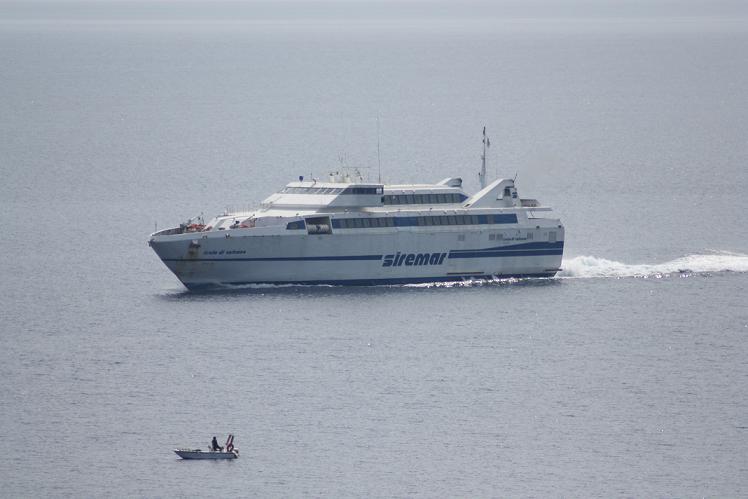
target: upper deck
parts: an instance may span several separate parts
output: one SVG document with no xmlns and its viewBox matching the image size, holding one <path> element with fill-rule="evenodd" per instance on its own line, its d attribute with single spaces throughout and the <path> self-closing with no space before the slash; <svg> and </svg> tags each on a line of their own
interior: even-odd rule
<svg viewBox="0 0 748 499">
<path fill-rule="evenodd" d="M 261 210 L 270 210 L 327 209 L 333 211 L 343 209 L 359 209 L 395 205 L 438 205 L 463 203 L 468 197 L 461 188 L 461 179 L 446 179 L 436 184 L 389 185 L 378 183 L 351 182 L 349 178 L 341 179 L 332 175 L 329 182 L 321 182 L 316 180 L 292 182 L 279 191 L 266 198 L 261 205 Z"/>
<path fill-rule="evenodd" d="M 513 179 L 498 179 L 469 198 L 462 189 L 462 181 L 458 178 L 448 178 L 434 184 L 389 184 L 358 182 L 332 177 L 330 182 L 300 180 L 287 184 L 284 188 L 265 199 L 258 210 L 237 212 L 226 212 L 206 223 L 184 224 L 178 228 L 161 231 L 158 235 L 262 228 L 283 230 L 304 227 L 321 219 L 328 228 L 342 229 L 460 225 L 479 225 L 499 223 L 521 223 L 531 220 L 540 220 L 545 217 L 536 217 L 533 213 L 537 211 L 551 211 L 534 200 L 519 198 Z"/>
</svg>

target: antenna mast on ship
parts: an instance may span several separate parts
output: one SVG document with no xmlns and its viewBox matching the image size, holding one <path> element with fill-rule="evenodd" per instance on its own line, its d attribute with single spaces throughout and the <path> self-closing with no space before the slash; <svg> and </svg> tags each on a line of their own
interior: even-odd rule
<svg viewBox="0 0 748 499">
<path fill-rule="evenodd" d="M 486 134 L 486 128 L 484 125 L 483 132 L 483 152 L 481 156 L 482 163 L 481 170 L 479 173 L 479 178 L 481 189 L 486 188 L 486 150 L 490 145 L 490 141 Z"/>
<path fill-rule="evenodd" d="M 380 147 L 380 127 L 379 114 L 377 114 L 377 149 L 378 171 L 378 183 L 382 183 L 381 176 L 381 170 Z"/>
</svg>

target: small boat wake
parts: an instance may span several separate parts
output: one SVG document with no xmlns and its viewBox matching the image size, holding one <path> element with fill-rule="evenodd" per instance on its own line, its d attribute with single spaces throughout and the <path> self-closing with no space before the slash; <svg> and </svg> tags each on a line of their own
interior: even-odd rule
<svg viewBox="0 0 748 499">
<path fill-rule="evenodd" d="M 722 272 L 748 272 L 748 255 L 744 254 L 720 251 L 708 254 L 695 254 L 658 264 L 631 264 L 589 256 L 580 256 L 571 258 L 562 262 L 562 271 L 556 276 L 562 278 L 604 278 L 643 277 L 688 276 L 694 274 L 698 274 Z"/>
</svg>

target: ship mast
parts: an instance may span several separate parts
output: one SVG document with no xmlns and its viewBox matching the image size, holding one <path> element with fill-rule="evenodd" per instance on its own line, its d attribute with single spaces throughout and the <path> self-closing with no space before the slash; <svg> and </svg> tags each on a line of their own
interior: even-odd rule
<svg viewBox="0 0 748 499">
<path fill-rule="evenodd" d="M 378 171 L 378 182 L 380 183 L 382 182 L 381 177 L 381 170 L 380 147 L 380 129 L 379 114 L 377 114 L 377 149 Z"/>
<path fill-rule="evenodd" d="M 481 170 L 479 173 L 479 178 L 481 189 L 486 188 L 486 150 L 490 145 L 490 141 L 486 134 L 486 128 L 484 125 L 483 132 L 483 152 L 481 156 L 482 163 Z"/>
</svg>

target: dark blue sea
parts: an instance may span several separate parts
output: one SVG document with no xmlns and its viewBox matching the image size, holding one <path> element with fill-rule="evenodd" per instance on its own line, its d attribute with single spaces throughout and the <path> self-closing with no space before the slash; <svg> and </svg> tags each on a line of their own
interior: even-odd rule
<svg viewBox="0 0 748 499">
<path fill-rule="evenodd" d="M 536 1 L 528 3 L 343 2 L 0 2 L 0 288 L 0 435 L 6 452 L 0 463 L 0 497 L 463 497 L 746 497 L 748 487 L 748 10 L 738 2 L 573 3 Z M 300 175 L 321 177 L 343 166 L 358 167 L 370 179 L 378 177 L 377 120 L 382 178 L 389 182 L 420 182 L 461 175 L 469 192 L 477 190 L 483 125 L 490 137 L 488 176 L 515 177 L 520 194 L 552 206 L 567 228 L 563 270 L 556 279 L 377 287 L 254 287 L 198 293 L 187 291 L 147 247 L 148 234 L 204 212 L 206 218 L 231 207 L 252 206 Z M 206 447 L 214 434 L 221 440 L 234 433 L 241 458 L 230 462 L 182 462 L 172 451 L 176 447 Z"/>
</svg>

